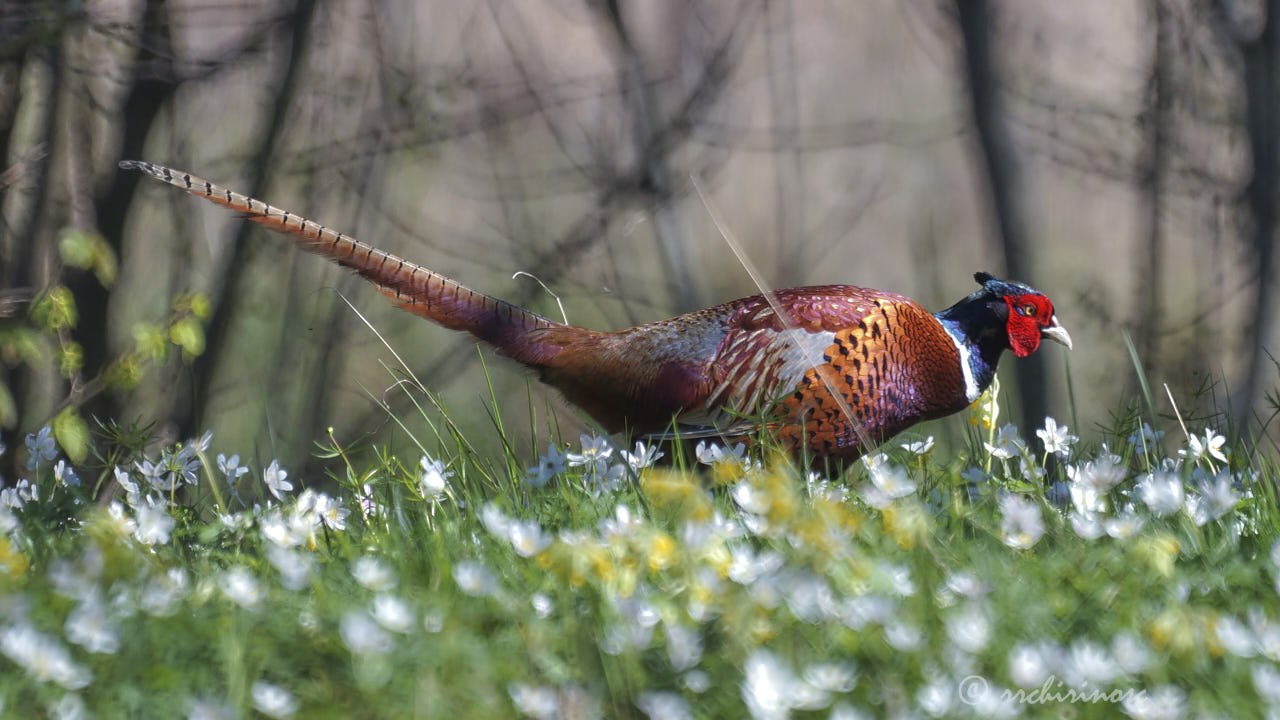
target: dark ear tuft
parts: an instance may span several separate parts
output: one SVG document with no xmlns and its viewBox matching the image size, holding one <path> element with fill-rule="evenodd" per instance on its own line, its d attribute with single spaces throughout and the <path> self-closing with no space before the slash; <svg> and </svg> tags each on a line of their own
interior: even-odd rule
<svg viewBox="0 0 1280 720">
<path fill-rule="evenodd" d="M 981 285 L 985 285 L 989 281 L 996 279 L 992 274 L 985 272 L 976 272 L 974 275 L 974 280 Z"/>
</svg>

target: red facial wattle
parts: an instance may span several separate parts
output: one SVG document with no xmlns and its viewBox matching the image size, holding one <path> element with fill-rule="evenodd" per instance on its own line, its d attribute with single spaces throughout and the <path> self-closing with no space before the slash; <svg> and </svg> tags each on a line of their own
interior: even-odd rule
<svg viewBox="0 0 1280 720">
<path fill-rule="evenodd" d="M 1009 315 L 1006 325 L 1010 347 L 1017 357 L 1027 357 L 1038 349 L 1041 339 L 1042 328 L 1052 323 L 1053 313 L 1052 305 L 1044 295 L 1028 294 L 1004 297 L 1009 309 Z"/>
</svg>

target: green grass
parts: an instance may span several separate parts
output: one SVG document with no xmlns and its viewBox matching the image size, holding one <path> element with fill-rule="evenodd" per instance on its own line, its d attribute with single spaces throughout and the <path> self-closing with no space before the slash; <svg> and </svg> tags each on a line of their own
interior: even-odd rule
<svg viewBox="0 0 1280 720">
<path fill-rule="evenodd" d="M 882 448 L 887 456 L 826 478 L 773 454 L 701 464 L 690 451 L 670 465 L 631 470 L 619 448 L 586 440 L 552 445 L 587 457 L 538 486 L 527 479 L 528 443 L 547 451 L 545 439 L 506 436 L 496 397 L 491 418 L 505 451 L 481 457 L 436 399 L 407 382 L 427 431 L 397 452 L 325 444 L 331 478 L 285 478 L 294 488 L 272 497 L 258 467 L 231 484 L 204 439 L 147 454 L 145 433 L 108 426 L 75 486 L 55 473 L 56 451 L 31 437 L 37 460 L 26 477 L 39 493 L 0 514 L 0 697 L 6 717 L 290 717 L 913 717 L 1255 717 L 1280 712 L 1280 555 L 1276 460 L 1232 436 L 1219 449 L 1197 424 L 1200 451 L 1179 434 L 1144 437 L 1136 410 L 1053 457 L 1030 431 L 1014 434 L 972 413 L 967 447 L 914 454 L 903 437 Z M 138 488 L 115 487 L 111 504 L 93 502 L 120 481 Z M 1153 472 L 1150 497 L 1137 488 Z M 22 494 L 10 483 L 10 505 Z"/>
</svg>

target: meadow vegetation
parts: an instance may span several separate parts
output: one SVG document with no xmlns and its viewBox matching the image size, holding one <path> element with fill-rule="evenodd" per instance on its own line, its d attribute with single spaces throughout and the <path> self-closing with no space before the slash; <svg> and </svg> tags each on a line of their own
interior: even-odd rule
<svg viewBox="0 0 1280 720">
<path fill-rule="evenodd" d="M 1027 432 L 1001 421 L 997 387 L 969 410 L 967 446 L 942 452 L 929 436 L 903 436 L 842 471 L 807 468 L 760 441 L 754 445 L 618 446 L 606 437 L 504 437 L 505 455 L 481 456 L 431 395 L 405 381 L 430 432 L 393 447 L 346 447 L 331 436 L 316 452 L 329 459 L 330 477 L 298 478 L 277 463 L 251 468 L 206 436 L 155 449 L 148 430 L 101 422 L 84 460 L 72 467 L 46 428 L 11 449 L 27 471 L 0 489 L 0 700 L 10 717 L 240 717 L 821 718 L 920 717 L 1257 717 L 1280 714 L 1280 516 L 1275 455 L 1210 422 L 1181 431 L 1177 420 L 1129 412 L 1083 439 L 1052 418 Z M 537 463 L 519 462 L 521 443 L 537 445 Z M 494 431 L 502 435 L 501 403 L 494 401 Z"/>
</svg>

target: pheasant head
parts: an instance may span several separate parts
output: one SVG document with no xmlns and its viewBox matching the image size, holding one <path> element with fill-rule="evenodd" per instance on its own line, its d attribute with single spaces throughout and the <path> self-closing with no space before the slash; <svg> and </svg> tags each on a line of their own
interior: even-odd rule
<svg viewBox="0 0 1280 720">
<path fill-rule="evenodd" d="M 1022 283 L 1000 280 L 988 273 L 978 272 L 973 278 L 984 287 L 978 294 L 985 295 L 988 299 L 989 310 L 995 320 L 1003 325 L 1008 348 L 1018 357 L 1027 357 L 1038 349 L 1042 339 L 1052 340 L 1071 348 L 1072 344 L 1069 334 L 1058 322 L 1052 302 L 1042 293 Z"/>
<path fill-rule="evenodd" d="M 967 395 L 971 401 L 988 387 L 994 375 L 1000 355 L 1009 349 L 1018 357 L 1027 357 L 1039 348 L 1042 340 L 1052 340 L 1070 348 L 1072 344 L 1069 334 L 1058 322 L 1052 302 L 1042 293 L 1023 283 L 998 279 L 989 273 L 979 272 L 973 277 L 982 287 L 951 307 L 936 314 L 938 320 L 952 337 L 961 352 L 965 373 Z"/>
</svg>

